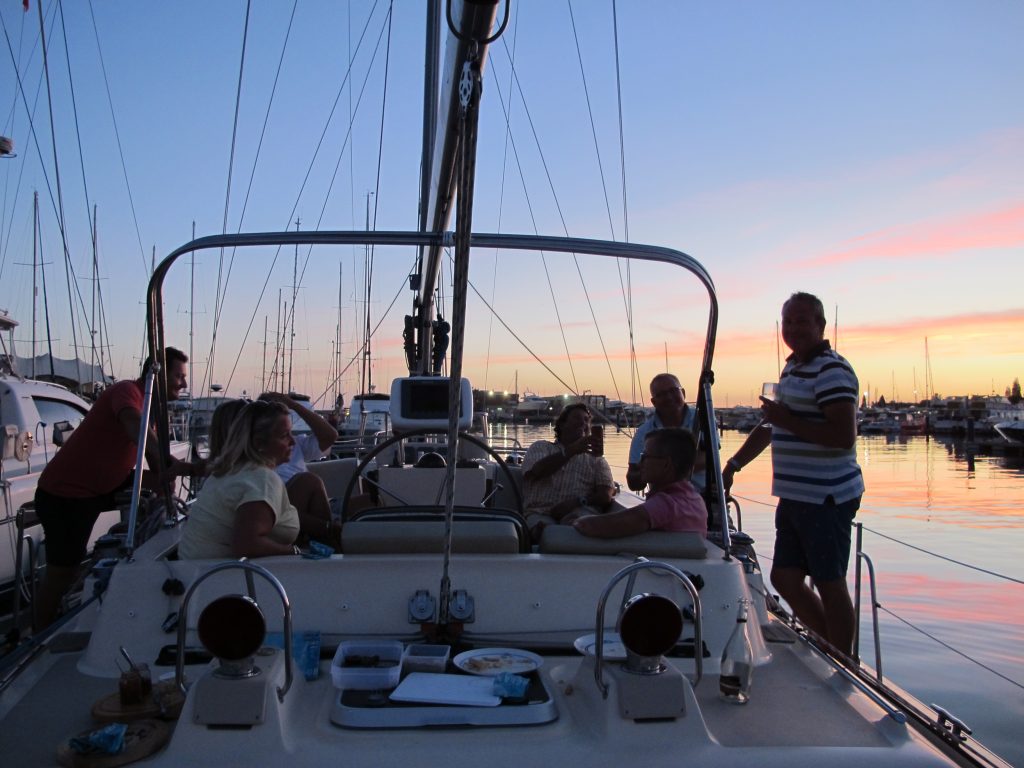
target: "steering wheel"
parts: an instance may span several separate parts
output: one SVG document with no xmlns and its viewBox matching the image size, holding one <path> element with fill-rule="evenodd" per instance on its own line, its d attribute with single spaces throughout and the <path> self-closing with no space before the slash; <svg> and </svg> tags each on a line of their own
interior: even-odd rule
<svg viewBox="0 0 1024 768">
<path fill-rule="evenodd" d="M 414 437 L 442 434 L 447 434 L 446 430 L 434 428 L 424 428 L 401 433 L 401 435 L 393 436 L 373 448 L 360 462 L 351 476 L 341 500 L 343 519 L 349 519 L 348 508 L 357 483 L 367 466 L 390 447 L 403 440 Z M 522 495 L 518 485 L 507 464 L 495 450 L 482 440 L 461 430 L 458 434 L 460 441 L 464 440 L 484 450 L 496 463 L 513 491 L 515 499 L 515 511 L 519 516 L 524 516 L 524 504 Z"/>
</svg>

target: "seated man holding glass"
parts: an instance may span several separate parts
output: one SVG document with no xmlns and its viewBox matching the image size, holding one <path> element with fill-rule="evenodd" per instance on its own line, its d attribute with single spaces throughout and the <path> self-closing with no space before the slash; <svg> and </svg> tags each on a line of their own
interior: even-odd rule
<svg viewBox="0 0 1024 768">
<path fill-rule="evenodd" d="M 603 457 L 599 438 L 591 435 L 591 412 L 585 403 L 574 403 L 564 408 L 554 424 L 555 438 L 553 442 L 541 440 L 532 444 L 527 451 L 523 464 L 525 505 L 527 523 L 535 542 L 545 526 L 559 522 L 568 523 L 579 513 L 589 511 L 602 511 L 608 507 L 614 494 L 614 484 L 610 467 Z"/>
</svg>

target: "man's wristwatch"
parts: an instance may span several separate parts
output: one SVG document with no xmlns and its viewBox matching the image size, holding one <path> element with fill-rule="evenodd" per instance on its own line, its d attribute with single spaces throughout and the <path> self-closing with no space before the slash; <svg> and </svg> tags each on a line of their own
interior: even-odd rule
<svg viewBox="0 0 1024 768">
<path fill-rule="evenodd" d="M 731 458 L 726 461 L 726 465 L 731 468 L 735 472 L 741 472 L 742 467 L 735 458 Z"/>
</svg>

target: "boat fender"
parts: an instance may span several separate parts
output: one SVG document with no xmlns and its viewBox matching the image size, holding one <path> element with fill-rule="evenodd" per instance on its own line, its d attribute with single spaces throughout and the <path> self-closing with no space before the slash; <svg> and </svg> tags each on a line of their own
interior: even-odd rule
<svg viewBox="0 0 1024 768">
<path fill-rule="evenodd" d="M 17 435 L 14 445 L 14 458 L 20 462 L 24 462 L 28 460 L 32 452 L 34 441 L 34 436 L 30 431 L 26 430 Z"/>
</svg>

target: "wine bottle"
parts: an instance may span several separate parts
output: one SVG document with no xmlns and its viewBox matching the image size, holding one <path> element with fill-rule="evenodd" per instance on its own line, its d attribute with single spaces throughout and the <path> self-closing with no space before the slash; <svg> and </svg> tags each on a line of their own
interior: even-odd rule
<svg viewBox="0 0 1024 768">
<path fill-rule="evenodd" d="M 752 676 L 753 662 L 752 648 L 747 633 L 747 601 L 741 599 L 735 626 L 724 648 L 721 660 L 720 675 L 720 695 L 725 701 L 736 704 L 744 704 L 748 702 Z"/>
</svg>

